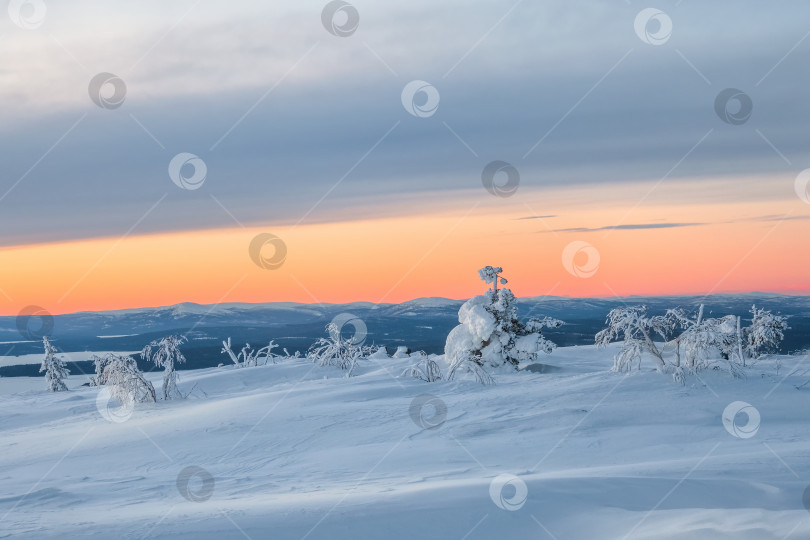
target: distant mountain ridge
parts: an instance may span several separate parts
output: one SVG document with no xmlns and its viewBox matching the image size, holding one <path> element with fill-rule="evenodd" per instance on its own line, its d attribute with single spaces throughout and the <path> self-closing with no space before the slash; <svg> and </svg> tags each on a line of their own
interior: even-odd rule
<svg viewBox="0 0 810 540">
<path fill-rule="evenodd" d="M 189 343 L 185 346 L 190 368 L 214 365 L 227 361 L 220 353 L 222 339 L 232 337 L 234 344 L 265 344 L 272 339 L 290 351 L 305 351 L 317 338 L 325 335 L 325 325 L 339 314 L 349 313 L 364 321 L 368 331 L 366 343 L 392 347 L 403 346 L 435 353 L 442 353 L 446 336 L 457 323 L 457 312 L 464 300 L 430 297 L 395 303 L 352 302 L 343 304 L 267 303 L 229 303 L 202 305 L 188 302 L 163 307 L 94 312 L 88 311 L 54 316 L 52 336 L 54 344 L 63 352 L 107 350 L 138 351 L 151 340 L 170 333 L 188 335 Z M 706 304 L 706 314 L 712 316 L 731 314 L 742 316 L 744 325 L 752 304 L 787 315 L 790 326 L 782 350 L 788 352 L 810 348 L 810 297 L 764 293 L 711 295 L 707 297 L 685 295 L 679 296 L 604 298 L 540 297 L 518 299 L 519 315 L 523 317 L 550 315 L 568 323 L 560 329 L 546 332 L 560 346 L 592 344 L 594 334 L 600 330 L 610 309 L 623 305 L 646 304 L 651 313 L 663 313 L 667 308 L 679 307 L 696 310 L 700 303 Z M 13 316 L 0 317 L 0 356 L 13 356 L 42 352 L 39 341 L 24 341 L 17 329 L 17 318 Z M 0 368 L 0 375 L 19 374 L 19 370 Z"/>
</svg>

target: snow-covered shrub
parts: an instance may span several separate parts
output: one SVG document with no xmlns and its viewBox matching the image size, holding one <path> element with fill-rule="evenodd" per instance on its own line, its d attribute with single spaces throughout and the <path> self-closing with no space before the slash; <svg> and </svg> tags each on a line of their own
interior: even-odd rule
<svg viewBox="0 0 810 540">
<path fill-rule="evenodd" d="M 614 358 L 614 365 L 612 370 L 620 372 L 632 370 L 633 364 L 640 368 L 643 355 L 647 353 L 655 360 L 657 370 L 662 372 L 666 371 L 666 364 L 662 352 L 657 346 L 654 340 L 656 336 L 666 342 L 676 323 L 676 318 L 669 314 L 662 316 L 647 316 L 646 306 L 631 306 L 615 308 L 609 312 L 606 321 L 607 327 L 595 335 L 595 341 L 598 347 L 605 347 L 610 343 L 617 340 L 622 340 L 622 349 Z"/>
<path fill-rule="evenodd" d="M 97 376 L 91 380 L 91 386 L 105 386 L 109 389 L 111 396 L 115 397 L 123 404 L 130 404 L 148 402 L 156 402 L 156 394 L 153 385 L 145 378 L 143 373 L 138 367 L 135 359 L 129 356 L 121 356 L 109 353 L 102 357 L 94 356 Z"/>
<path fill-rule="evenodd" d="M 521 362 L 535 362 L 541 353 L 550 354 L 557 346 L 542 336 L 542 328 L 558 328 L 563 322 L 549 317 L 531 319 L 524 324 L 518 318 L 515 298 L 510 289 L 497 289 L 498 283 L 505 284 L 506 280 L 500 277 L 501 268 L 488 266 L 478 271 L 483 281 L 494 284 L 485 294 L 473 297 L 461 306 L 458 317 L 460 324 L 451 331 L 446 340 L 445 355 L 450 365 L 448 379 L 452 379 L 459 369 L 473 372 L 479 380 L 489 379 L 480 373 L 485 368 L 507 367 L 515 370 Z"/>
<path fill-rule="evenodd" d="M 781 316 L 764 309 L 757 309 L 755 304 L 750 311 L 752 314 L 752 321 L 750 326 L 744 329 L 743 333 L 745 341 L 745 352 L 747 357 L 755 359 L 759 358 L 762 354 L 776 351 L 784 336 L 784 331 L 789 329 L 785 318 Z"/>
<path fill-rule="evenodd" d="M 233 352 L 231 348 L 231 340 L 230 336 L 227 340 L 222 342 L 223 346 L 222 353 L 228 355 L 237 367 L 247 367 L 260 365 L 261 359 L 261 365 L 265 365 L 269 362 L 276 363 L 278 356 L 271 351 L 279 346 L 272 339 L 267 346 L 255 350 L 251 348 L 250 344 L 247 344 L 243 347 L 238 355 Z"/>
<path fill-rule="evenodd" d="M 694 319 L 687 317 L 682 309 L 670 310 L 666 314 L 675 320 L 682 332 L 670 342 L 674 345 L 675 357 L 673 372 L 676 381 L 683 382 L 683 369 L 693 373 L 706 369 L 720 361 L 728 367 L 729 373 L 736 377 L 743 376 L 740 368 L 744 363 L 742 355 L 742 343 L 738 317 L 730 315 L 719 318 L 703 318 L 704 306 L 701 305 Z"/>
<path fill-rule="evenodd" d="M 45 372 L 45 378 L 48 390 L 53 392 L 60 391 L 66 391 L 67 387 L 63 380 L 69 375 L 69 371 L 66 367 L 64 361 L 56 356 L 56 351 L 49 341 L 48 337 L 42 337 L 45 354 L 39 372 Z"/>
<path fill-rule="evenodd" d="M 403 376 L 409 376 L 427 382 L 435 382 L 443 379 L 441 370 L 437 362 L 423 351 L 420 351 L 411 355 L 411 358 L 418 357 L 418 361 L 403 372 Z"/>
<path fill-rule="evenodd" d="M 179 349 L 180 345 L 186 342 L 186 338 L 181 336 L 169 336 L 153 341 L 141 351 L 141 357 L 153 362 L 155 366 L 164 368 L 163 391 L 163 399 L 167 400 L 178 397 L 182 397 L 176 386 L 177 381 L 176 364 L 185 363 L 186 359 Z"/>
<path fill-rule="evenodd" d="M 321 366 L 333 366 L 347 371 L 347 377 L 352 375 L 358 360 L 371 353 L 371 347 L 365 347 L 356 343 L 351 339 L 343 339 L 340 334 L 340 330 L 337 324 L 331 323 L 326 326 L 328 337 L 318 339 L 309 349 L 307 356 Z"/>
</svg>

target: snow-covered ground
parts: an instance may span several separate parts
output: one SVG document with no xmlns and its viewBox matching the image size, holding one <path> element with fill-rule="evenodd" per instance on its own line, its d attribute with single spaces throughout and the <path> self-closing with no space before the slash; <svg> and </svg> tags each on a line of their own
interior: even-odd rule
<svg viewBox="0 0 810 540">
<path fill-rule="evenodd" d="M 181 539 L 276 538 L 342 539 L 489 538 L 623 539 L 668 538 L 798 539 L 810 537 L 810 517 L 802 498 L 810 481 L 809 390 L 796 390 L 804 377 L 787 375 L 801 359 L 784 357 L 779 375 L 773 360 L 749 369 L 746 381 L 710 370 L 680 386 L 668 376 L 649 371 L 627 375 L 608 373 L 614 348 L 574 347 L 556 349 L 542 373 L 497 374 L 497 385 L 487 387 L 468 381 L 427 383 L 399 376 L 411 359 L 366 360 L 350 380 L 338 369 L 317 367 L 305 358 L 252 368 L 228 367 L 179 372 L 182 392 L 196 387 L 188 399 L 139 406 L 125 422 L 109 422 L 99 411 L 98 389 L 80 386 L 87 377 L 70 376 L 68 393 L 45 393 L 43 378 L 0 378 L 0 538 L 177 538 Z M 754 435 L 744 413 L 737 416 L 737 437 L 723 423 L 724 409 L 737 400 L 752 405 L 762 418 Z M 148 375 L 157 388 L 161 374 Z"/>
</svg>

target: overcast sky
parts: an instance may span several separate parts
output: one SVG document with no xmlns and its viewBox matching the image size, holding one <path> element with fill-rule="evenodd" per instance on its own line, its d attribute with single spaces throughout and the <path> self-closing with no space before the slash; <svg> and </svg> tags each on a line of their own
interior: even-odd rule
<svg viewBox="0 0 810 540">
<path fill-rule="evenodd" d="M 339 221 L 362 215 L 413 214 L 441 204 L 449 209 L 482 192 L 481 171 L 492 160 L 508 161 L 520 171 L 522 191 L 582 185 L 582 198 L 596 201 L 617 182 L 643 182 L 667 176 L 701 199 L 761 200 L 763 190 L 700 191 L 699 177 L 759 176 L 774 183 L 771 197 L 790 197 L 792 185 L 783 180 L 810 166 L 807 135 L 810 39 L 806 39 L 810 5 L 803 1 L 661 2 L 655 5 L 672 20 L 672 34 L 661 46 L 643 42 L 633 28 L 637 14 L 649 4 L 635 1 L 353 1 L 361 22 L 349 37 L 334 37 L 322 24 L 323 1 L 270 2 L 156 1 L 123 2 L 65 0 L 45 3 L 47 10 L 39 25 L 36 6 L 23 6 L 23 14 L 36 28 L 22 29 L 10 17 L 0 17 L 0 43 L 5 55 L 0 71 L 2 170 L 0 177 L 0 241 L 6 245 L 124 234 L 134 226 L 139 233 L 252 224 Z M 207 177 L 202 188 L 188 192 L 173 184 L 167 172 L 171 159 L 181 151 L 196 154 L 207 164 Z M 431 83 L 441 96 L 437 112 L 425 119 L 404 110 L 400 92 L 413 79 Z M 740 88 L 754 103 L 750 119 L 740 126 L 723 123 L 715 112 L 715 97 L 726 88 Z M 96 106 L 88 94 L 89 81 L 101 71 L 117 75 L 128 87 L 123 105 L 112 110 Z"/>
</svg>

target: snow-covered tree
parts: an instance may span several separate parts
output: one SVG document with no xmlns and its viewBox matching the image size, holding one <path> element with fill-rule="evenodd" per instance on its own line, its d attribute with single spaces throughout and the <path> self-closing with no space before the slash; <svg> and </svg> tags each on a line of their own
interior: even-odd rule
<svg viewBox="0 0 810 540">
<path fill-rule="evenodd" d="M 486 380 L 479 371 L 504 366 L 515 370 L 521 362 L 535 362 L 541 353 L 551 353 L 557 346 L 542 336 L 542 328 L 559 328 L 564 322 L 549 317 L 531 319 L 524 324 L 518 318 L 516 300 L 510 289 L 497 287 L 498 283 L 507 284 L 506 280 L 500 277 L 501 268 L 488 266 L 478 271 L 481 279 L 494 285 L 485 294 L 473 297 L 461 306 L 458 317 L 460 324 L 451 331 L 446 340 L 445 355 L 450 365 L 447 379 L 452 379 L 459 370 L 472 372 L 479 380 Z"/>
<path fill-rule="evenodd" d="M 677 320 L 670 314 L 663 316 L 647 316 L 646 306 L 631 306 L 615 308 L 609 312 L 606 321 L 607 327 L 595 335 L 596 346 L 605 347 L 613 341 L 622 340 L 622 349 L 614 358 L 613 371 L 630 371 L 635 363 L 640 370 L 642 357 L 645 353 L 652 357 L 655 362 L 657 371 L 665 372 L 667 368 L 662 351 L 658 347 L 655 342 L 656 337 L 667 342 L 669 333 L 674 329 Z"/>
<path fill-rule="evenodd" d="M 752 321 L 750 326 L 744 329 L 743 333 L 745 341 L 745 352 L 747 357 L 755 359 L 766 353 L 776 351 L 784 337 L 784 331 L 788 329 L 786 318 L 764 309 L 757 309 L 755 304 L 750 311 L 752 314 Z"/>
<path fill-rule="evenodd" d="M 56 356 L 56 351 L 50 342 L 49 337 L 42 337 L 45 354 L 39 372 L 45 372 L 45 378 L 48 390 L 53 392 L 62 391 L 66 391 L 67 387 L 63 380 L 69 375 L 69 371 L 62 359 Z"/>
<path fill-rule="evenodd" d="M 419 360 L 403 372 L 403 376 L 409 376 L 427 382 L 435 382 L 443 379 L 441 370 L 437 362 L 423 351 L 420 351 L 411 355 L 412 358 L 415 357 Z"/>
<path fill-rule="evenodd" d="M 155 366 L 164 368 L 163 391 L 163 399 L 168 400 L 176 397 L 180 397 L 180 393 L 177 388 L 176 384 L 177 380 L 176 364 L 185 363 L 186 359 L 178 347 L 186 342 L 186 338 L 181 336 L 168 336 L 163 338 L 153 341 L 141 351 L 141 357 L 153 362 Z"/>
<path fill-rule="evenodd" d="M 123 356 L 109 353 L 101 357 L 97 356 L 93 357 L 96 368 L 96 377 L 91 379 L 91 386 L 106 386 L 110 391 L 111 395 L 127 406 L 137 403 L 157 401 L 154 387 L 145 377 L 143 373 L 138 367 L 135 359 L 129 356 Z"/>
<path fill-rule="evenodd" d="M 329 323 L 326 327 L 328 337 L 318 339 L 309 349 L 307 357 L 322 366 L 333 366 L 347 371 L 347 377 L 352 375 L 359 359 L 372 353 L 372 348 L 356 344 L 353 339 L 345 339 L 341 336 L 339 326 L 334 323 Z"/>
<path fill-rule="evenodd" d="M 252 349 L 250 344 L 246 344 L 241 350 L 240 354 L 235 354 L 231 348 L 231 338 L 229 337 L 227 341 L 223 340 L 223 348 L 221 352 L 228 355 L 237 367 L 247 367 L 259 365 L 259 361 L 262 360 L 262 366 L 271 361 L 275 363 L 278 356 L 271 351 L 279 346 L 272 339 L 267 346 L 259 349 Z"/>
<path fill-rule="evenodd" d="M 701 305 L 696 316 L 691 319 L 682 309 L 668 310 L 667 315 L 673 318 L 683 331 L 670 342 L 674 347 L 676 359 L 673 366 L 673 376 L 678 382 L 683 382 L 684 369 L 692 373 L 705 369 L 719 362 L 725 363 L 730 373 L 736 377 L 743 376 L 739 366 L 743 366 L 742 349 L 742 340 L 738 317 L 730 315 L 719 318 L 704 318 L 704 305 Z"/>
</svg>

